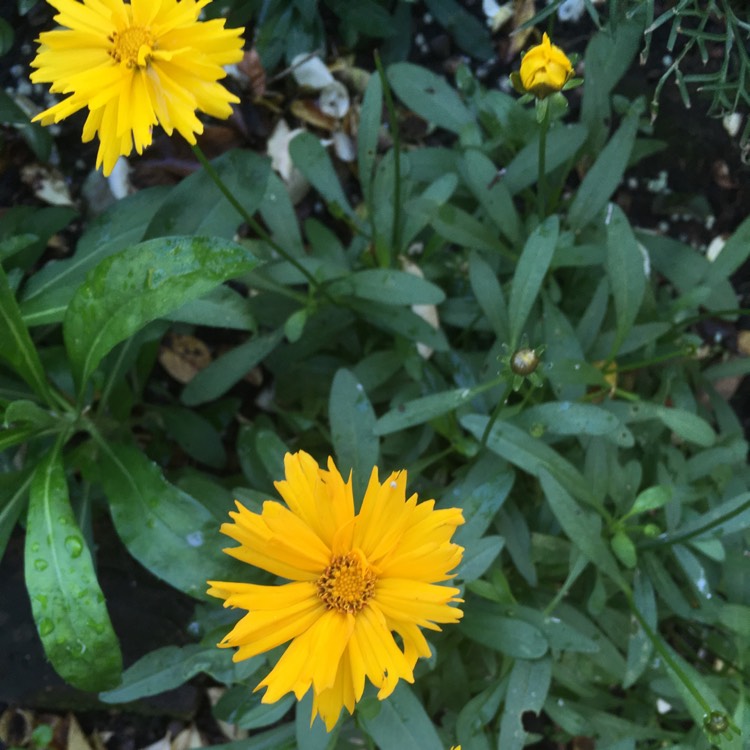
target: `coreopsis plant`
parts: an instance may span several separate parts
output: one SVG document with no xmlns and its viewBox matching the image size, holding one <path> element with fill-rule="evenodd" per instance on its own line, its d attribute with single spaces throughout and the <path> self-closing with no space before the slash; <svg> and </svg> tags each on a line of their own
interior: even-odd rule
<svg viewBox="0 0 750 750">
<path fill-rule="evenodd" d="M 394 472 L 381 484 L 374 468 L 359 512 L 355 513 L 351 478 L 345 482 L 331 459 L 324 471 L 307 452 L 300 452 L 284 457 L 286 479 L 275 484 L 286 504 L 266 500 L 261 514 L 251 512 L 238 501 L 232 524 L 224 524 L 221 531 L 241 544 L 225 550 L 229 555 L 290 581 L 276 586 L 212 581 L 209 593 L 225 600 L 225 606 L 248 610 L 219 646 L 236 648 L 234 661 L 248 659 L 292 640 L 275 666 L 255 689 L 267 688 L 262 702 L 273 703 L 290 691 L 300 700 L 312 687 L 312 721 L 319 713 L 330 732 L 344 707 L 351 713 L 363 694 L 366 678 L 378 688 L 378 699 L 388 698 L 401 680 L 413 682 L 413 670 L 418 659 L 432 654 L 421 628 L 440 630 L 438 623 L 457 623 L 461 617 L 459 589 L 441 584 L 454 576 L 464 549 L 449 540 L 464 518 L 458 508 L 435 510 L 433 500 L 418 502 L 417 495 L 406 496 L 406 471 Z"/>
<path fill-rule="evenodd" d="M 82 109 L 89 110 L 82 136 L 84 143 L 98 137 L 97 167 L 102 166 L 105 176 L 111 172 L 119 156 L 127 156 L 135 149 L 139 154 L 152 143 L 153 126 L 160 125 L 170 135 L 176 130 L 191 144 L 196 144 L 196 135 L 204 132 L 196 110 L 225 120 L 239 99 L 218 82 L 226 75 L 223 66 L 241 61 L 242 55 L 242 29 L 226 29 L 223 20 L 199 21 L 199 14 L 212 0 L 144 0 L 99 2 L 95 0 L 48 0 L 59 12 L 54 18 L 62 28 L 40 34 L 38 54 L 32 62 L 32 83 L 51 83 L 50 92 L 66 95 L 65 99 L 32 118 L 46 125 L 59 122 Z"/>
</svg>

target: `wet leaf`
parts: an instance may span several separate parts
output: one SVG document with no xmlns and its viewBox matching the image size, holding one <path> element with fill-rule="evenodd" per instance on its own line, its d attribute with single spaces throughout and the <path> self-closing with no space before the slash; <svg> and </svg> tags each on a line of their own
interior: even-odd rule
<svg viewBox="0 0 750 750">
<path fill-rule="evenodd" d="M 38 466 L 31 481 L 25 552 L 25 577 L 35 622 L 46 654 L 56 670 L 66 681 L 82 690 L 100 690 L 117 682 L 122 668 L 122 659 L 118 641 L 113 630 L 96 576 L 90 552 L 70 506 L 66 477 L 58 444 Z"/>
<path fill-rule="evenodd" d="M 117 344 L 133 335 L 146 324 L 178 308 L 189 300 L 198 298 L 228 279 L 250 271 L 258 264 L 258 260 L 245 248 L 222 240 L 193 237 L 176 237 L 148 241 L 131 247 L 102 261 L 90 274 L 76 292 L 68 307 L 63 324 L 63 333 L 72 368 L 79 385 L 82 389 L 103 357 Z"/>
</svg>

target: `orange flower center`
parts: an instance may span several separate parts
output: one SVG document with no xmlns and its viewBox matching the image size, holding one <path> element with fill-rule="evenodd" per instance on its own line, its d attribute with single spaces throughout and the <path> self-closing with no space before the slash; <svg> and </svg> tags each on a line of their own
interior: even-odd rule
<svg viewBox="0 0 750 750">
<path fill-rule="evenodd" d="M 367 566 L 360 553 L 351 552 L 344 555 L 333 557 L 329 565 L 317 581 L 318 595 L 329 610 L 334 609 L 342 613 L 357 614 L 373 595 L 376 580 L 376 576 Z"/>
<path fill-rule="evenodd" d="M 110 56 L 118 63 L 122 63 L 129 68 L 142 68 L 147 66 L 156 42 L 154 35 L 146 28 L 134 26 L 127 28 L 121 32 L 113 32 L 108 38 L 113 46 L 109 51 Z"/>
</svg>

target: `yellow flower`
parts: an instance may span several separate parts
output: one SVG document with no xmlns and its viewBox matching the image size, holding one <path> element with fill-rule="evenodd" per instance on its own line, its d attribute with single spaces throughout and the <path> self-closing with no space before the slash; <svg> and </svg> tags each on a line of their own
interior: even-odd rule
<svg viewBox="0 0 750 750">
<path fill-rule="evenodd" d="M 456 527 L 464 522 L 460 508 L 435 510 L 433 499 L 419 503 L 416 494 L 406 498 L 406 471 L 394 472 L 381 484 L 374 468 L 359 513 L 355 514 L 351 478 L 345 483 L 331 458 L 325 471 L 305 451 L 284 456 L 286 479 L 275 484 L 286 505 L 268 499 L 259 515 L 237 503 L 238 511 L 230 513 L 234 522 L 222 525 L 221 531 L 241 544 L 224 552 L 290 581 L 276 586 L 210 581 L 209 594 L 225 599 L 225 605 L 248 611 L 218 646 L 238 648 L 234 661 L 246 659 L 292 641 L 272 670 L 255 689 L 267 688 L 262 702 L 273 703 L 292 690 L 298 700 L 312 687 L 313 696 L 312 721 L 319 713 L 329 731 L 336 725 L 342 706 L 352 713 L 368 678 L 379 690 L 380 700 L 391 694 L 400 679 L 413 683 L 413 670 L 418 658 L 430 656 L 430 649 L 420 629 L 441 630 L 436 623 L 456 623 L 463 613 L 452 604 L 460 602 L 458 589 L 439 584 L 452 578 L 464 549 L 450 541 Z"/>
<path fill-rule="evenodd" d="M 176 130 L 192 145 L 196 142 L 195 134 L 203 133 L 203 126 L 196 116 L 196 109 L 221 119 L 231 115 L 231 103 L 240 101 L 216 81 L 226 76 L 223 66 L 242 60 L 241 29 L 225 29 L 223 20 L 198 21 L 199 11 L 212 0 L 133 0 L 130 4 L 120 0 L 47 0 L 58 12 L 55 19 L 62 28 L 40 34 L 38 55 L 32 62 L 32 82 L 52 83 L 50 91 L 70 96 L 33 118 L 45 125 L 56 123 L 84 108 L 89 108 L 81 139 L 87 143 L 97 134 L 100 142 L 96 167 L 103 165 L 104 175 L 110 174 L 119 155 L 129 155 L 134 147 L 139 154 L 152 143 L 152 127 L 158 124 L 170 135 Z"/>
<path fill-rule="evenodd" d="M 561 90 L 566 82 L 573 76 L 574 72 L 571 62 L 560 48 L 551 44 L 549 36 L 545 33 L 541 44 L 534 46 L 525 53 L 522 59 L 519 74 L 521 85 L 525 91 L 532 94 L 538 98 L 544 98 L 553 93 Z"/>
</svg>

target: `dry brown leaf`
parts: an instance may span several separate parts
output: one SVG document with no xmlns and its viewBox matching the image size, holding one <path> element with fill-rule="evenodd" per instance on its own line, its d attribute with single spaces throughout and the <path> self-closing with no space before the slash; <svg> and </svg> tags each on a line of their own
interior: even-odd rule
<svg viewBox="0 0 750 750">
<path fill-rule="evenodd" d="M 225 737 L 230 740 L 242 740 L 249 736 L 248 730 L 242 729 L 233 724 L 217 719 L 216 721 L 220 730 Z M 210 705 L 215 706 L 223 695 L 226 693 L 227 689 L 223 687 L 211 687 L 206 690 Z"/>
<path fill-rule="evenodd" d="M 534 0 L 515 0 L 512 24 L 514 30 L 519 28 L 522 24 L 531 19 L 535 15 L 536 11 Z M 527 41 L 535 29 L 531 26 L 515 33 L 511 37 L 508 52 L 508 60 L 513 59 L 517 54 L 527 46 Z"/>
<path fill-rule="evenodd" d="M 204 743 L 198 730 L 195 725 L 191 724 L 176 735 L 172 741 L 171 746 L 171 750 L 192 750 L 203 747 Z"/>
<path fill-rule="evenodd" d="M 72 713 L 67 715 L 68 728 L 66 750 L 92 750 L 91 745 L 82 730 L 75 716 Z"/>
<path fill-rule="evenodd" d="M 266 72 L 262 64 L 260 57 L 255 49 L 254 47 L 244 53 L 243 59 L 237 64 L 237 68 L 247 79 L 249 83 L 250 89 L 254 97 L 262 97 L 266 92 Z"/>
<path fill-rule="evenodd" d="M 36 197 L 50 205 L 57 206 L 74 206 L 68 185 L 62 173 L 57 169 L 37 164 L 27 164 L 21 168 L 21 180 L 31 188 Z"/>
<path fill-rule="evenodd" d="M 201 340 L 189 335 L 182 335 L 172 334 L 165 338 L 161 345 L 158 358 L 160 363 L 174 379 L 183 384 L 189 383 L 198 372 L 208 366 L 212 360 L 211 354 L 206 344 Z"/>
<path fill-rule="evenodd" d="M 737 335 L 737 348 L 739 352 L 743 355 L 750 356 L 750 330 L 740 330 Z"/>
<path fill-rule="evenodd" d="M 292 114 L 304 122 L 322 130 L 333 131 L 337 126 L 337 120 L 321 111 L 314 100 L 306 99 L 297 99 L 292 102 L 290 107 Z"/>
<path fill-rule="evenodd" d="M 34 723 L 33 713 L 25 710 L 14 708 L 8 708 L 0 716 L 0 742 L 10 747 L 15 746 L 23 747 L 30 741 Z"/>
</svg>

